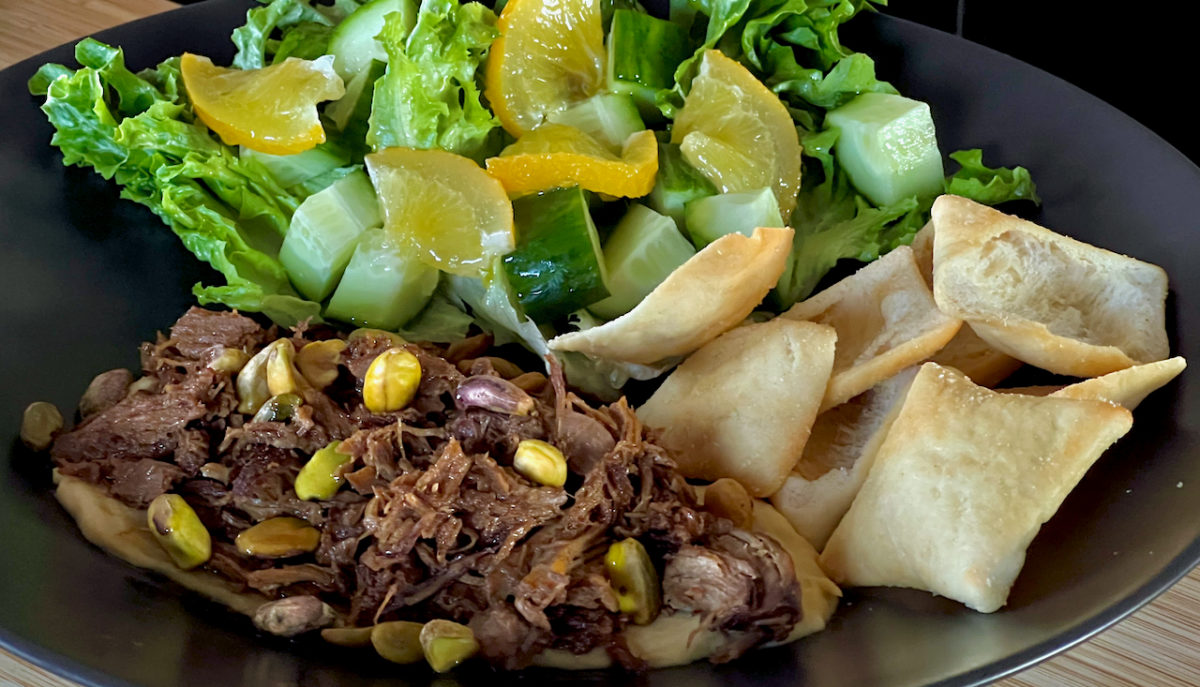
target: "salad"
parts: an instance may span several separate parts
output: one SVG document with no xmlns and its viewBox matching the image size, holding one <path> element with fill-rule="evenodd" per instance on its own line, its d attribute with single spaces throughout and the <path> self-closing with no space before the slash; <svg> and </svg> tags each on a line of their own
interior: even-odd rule
<svg viewBox="0 0 1200 687">
<path fill-rule="evenodd" d="M 66 162 L 92 166 L 163 217 L 190 249 L 225 274 L 226 285 L 196 286 L 198 301 L 263 313 L 293 330 L 281 336 L 238 314 L 193 310 L 144 351 L 142 380 L 120 370 L 112 392 L 67 433 L 56 410 L 36 440 L 56 464 L 57 496 L 94 543 L 168 575 L 218 572 L 235 583 L 228 604 L 252 615 L 261 631 L 288 636 L 325 629 L 325 639 L 448 670 L 476 653 L 512 669 L 570 653 L 573 668 L 617 664 L 632 668 L 734 658 L 752 645 L 789 641 L 825 625 L 841 585 L 923 588 L 988 613 L 1003 606 L 1032 537 L 1096 458 L 1130 428 L 1132 406 L 1185 368 L 1165 343 L 1166 274 L 1159 268 L 1084 244 L 982 206 L 1037 195 L 1027 171 L 986 168 L 979 150 L 954 153 L 962 169 L 947 179 L 928 107 L 876 79 L 870 58 L 841 48 L 836 29 L 871 3 L 673 6 L 665 19 L 634 6 L 514 0 L 498 12 L 477 4 L 387 2 L 320 4 L 277 1 L 249 12 L 231 68 L 190 53 L 134 75 L 117 49 L 89 40 L 78 45 L 79 71 L 47 64 L 29 86 L 42 95 Z M 981 377 L 1006 374 L 1022 363 L 1096 378 L 1063 388 L 990 391 Z M 567 382 L 602 397 L 674 367 L 688 356 L 636 415 L 625 400 L 597 409 L 567 391 Z M 461 346 L 468 342 L 515 341 L 547 357 L 547 376 Z M 1129 345 L 1128 314 L 1104 295 L 1135 291 L 1147 345 Z M 840 259 L 874 262 L 809 298 Z M 717 319 L 687 322 L 709 287 L 725 302 Z M 723 583 L 705 568 L 769 564 Z M 530 515 L 544 496 L 551 505 L 536 525 L 487 513 Z M 630 338 L 681 339 L 629 355 Z M 130 552 L 116 546 L 120 532 L 147 534 Z M 195 414 L 178 423 L 168 413 L 177 406 Z M 96 509 L 113 516 L 98 536 Z M 349 336 L 321 322 L 358 325 Z"/>
<path fill-rule="evenodd" d="M 219 272 L 225 283 L 194 285 L 197 301 L 263 314 L 280 324 L 329 321 L 391 330 L 414 340 L 460 340 L 473 326 L 545 355 L 550 338 L 620 318 L 701 248 L 724 235 L 778 225 L 796 229 L 785 269 L 761 308 L 775 314 L 808 296 L 839 259 L 869 261 L 913 239 L 937 195 L 947 191 L 989 204 L 1038 197 L 1025 169 L 989 168 L 978 149 L 950 153 L 961 169 L 945 178 L 929 109 L 877 78 L 872 58 L 841 45 L 839 26 L 882 2 L 781 0 L 681 1 L 656 16 L 635 2 L 517 0 L 495 8 L 446 0 L 338 0 L 329 6 L 305 0 L 275 0 L 250 11 L 231 37 L 238 50 L 229 68 L 197 55 L 181 55 L 137 74 L 125 66 L 122 50 L 87 38 L 76 47 L 79 70 L 48 63 L 30 80 L 30 91 L 41 96 L 65 163 L 89 167 L 121 186 L 121 195 L 151 208 L 194 254 Z M 570 384 L 611 399 L 628 379 L 659 376 L 673 361 L 647 366 L 566 351 L 558 354 Z"/>
</svg>

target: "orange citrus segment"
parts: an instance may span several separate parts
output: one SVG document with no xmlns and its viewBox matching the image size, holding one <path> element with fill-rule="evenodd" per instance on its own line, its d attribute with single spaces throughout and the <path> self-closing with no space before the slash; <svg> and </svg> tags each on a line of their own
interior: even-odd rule
<svg viewBox="0 0 1200 687">
<path fill-rule="evenodd" d="M 384 211 L 385 227 L 424 262 L 443 271 L 469 276 L 478 276 L 484 273 L 495 258 L 512 251 L 515 245 L 512 206 L 502 185 L 470 159 L 440 150 L 420 150 L 394 147 L 365 156 L 365 163 Z"/>
<path fill-rule="evenodd" d="M 486 161 L 488 172 L 498 179 L 511 194 L 518 195 L 558 188 L 578 186 L 588 190 L 617 197 L 639 197 L 649 194 L 653 188 L 658 167 L 658 146 L 653 132 L 645 130 L 633 134 L 625 141 L 621 156 L 617 157 L 595 139 L 574 127 L 558 124 L 546 124 L 522 137 L 499 155 Z"/>
<path fill-rule="evenodd" d="M 280 155 L 302 152 L 324 141 L 325 136 L 316 107 L 318 102 L 340 98 L 345 93 L 342 81 L 333 70 L 331 57 L 311 61 L 290 57 L 278 64 L 259 69 L 244 70 L 215 66 L 208 57 L 184 52 L 180 65 L 184 86 L 198 118 L 228 144 L 245 146 L 260 152 Z"/>
<path fill-rule="evenodd" d="M 538 127 L 550 116 L 601 91 L 605 84 L 606 54 L 603 37 L 599 0 L 511 0 L 504 8 L 498 22 L 500 36 L 491 46 L 485 73 L 485 94 L 502 125 L 512 135 L 519 136 Z"/>
<path fill-rule="evenodd" d="M 772 188 L 785 220 L 795 208 L 801 173 L 801 147 L 793 120 L 780 99 L 740 64 L 717 50 L 705 52 L 699 71 L 675 120 L 672 132 L 672 142 L 679 143 L 685 159 L 704 174 L 721 192 L 738 192 Z"/>
</svg>

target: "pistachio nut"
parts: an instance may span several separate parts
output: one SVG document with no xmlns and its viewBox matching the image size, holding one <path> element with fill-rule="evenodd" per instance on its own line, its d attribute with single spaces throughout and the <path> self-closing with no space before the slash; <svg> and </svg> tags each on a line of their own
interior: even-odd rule
<svg viewBox="0 0 1200 687">
<path fill-rule="evenodd" d="M 167 493 L 156 497 L 149 505 L 147 513 L 148 524 L 154 537 L 179 568 L 186 570 L 194 568 L 208 561 L 211 556 L 211 536 L 192 507 L 180 495 Z"/>
<path fill-rule="evenodd" d="M 320 532 L 303 520 L 288 516 L 280 516 L 263 521 L 241 532 L 235 539 L 235 547 L 245 555 L 258 558 L 287 558 L 314 551 L 319 544 Z"/>
<path fill-rule="evenodd" d="M 30 404 L 23 412 L 19 435 L 22 442 L 25 446 L 34 451 L 43 451 L 49 448 L 53 441 L 55 434 L 61 430 L 64 425 L 63 417 L 55 405 L 49 402 L 39 401 Z"/>
</svg>

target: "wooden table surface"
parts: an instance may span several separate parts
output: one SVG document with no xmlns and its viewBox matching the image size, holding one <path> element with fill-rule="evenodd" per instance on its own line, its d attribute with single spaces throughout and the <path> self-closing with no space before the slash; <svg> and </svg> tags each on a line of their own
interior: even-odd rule
<svg viewBox="0 0 1200 687">
<path fill-rule="evenodd" d="M 1068 652 L 998 683 L 1002 687 L 1191 687 L 1200 684 L 1200 568 L 1148 606 L 1107 631 Z M 0 0 L 0 69 L 49 48 L 96 31 L 177 7 L 166 0 Z M 0 649 L 0 686 L 73 687 L 70 683 Z"/>
</svg>

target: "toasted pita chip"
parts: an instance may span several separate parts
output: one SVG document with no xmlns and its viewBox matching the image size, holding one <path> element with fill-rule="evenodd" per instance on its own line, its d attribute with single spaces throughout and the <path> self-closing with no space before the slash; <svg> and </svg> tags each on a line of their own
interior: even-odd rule
<svg viewBox="0 0 1200 687">
<path fill-rule="evenodd" d="M 928 358 L 944 346 L 958 331 L 962 321 L 943 314 L 937 307 L 928 288 L 920 276 L 910 247 L 901 246 L 825 290 L 794 306 L 780 317 L 829 324 L 837 330 L 838 338 L 833 374 L 821 405 L 823 411 L 845 402 L 905 368 Z"/>
<path fill-rule="evenodd" d="M 824 629 L 837 606 L 841 591 L 819 567 L 816 550 L 802 537 L 796 533 L 780 513 L 765 502 L 755 500 L 753 531 L 771 536 L 791 557 L 801 589 L 802 617 L 787 638 L 770 646 L 787 643 Z M 709 657 L 731 641 L 727 634 L 710 629 L 701 629 L 702 617 L 688 613 L 676 613 L 671 615 L 661 615 L 651 624 L 645 626 L 629 625 L 625 631 L 626 643 L 632 654 L 646 662 L 650 668 L 659 668 L 681 665 Z M 604 650 L 598 649 L 580 656 L 561 650 L 547 650 L 534 659 L 537 665 L 572 669 L 603 668 L 612 664 Z"/>
<path fill-rule="evenodd" d="M 1000 609 L 1024 562 L 1025 551 L 1042 524 L 1054 514 L 1066 496 L 1105 449 L 1127 432 L 1133 422 L 1129 410 L 1106 402 L 997 393 L 978 386 L 954 370 L 926 362 L 913 382 L 899 413 L 883 441 L 870 474 L 845 517 L 833 533 L 820 559 L 824 568 L 837 583 L 855 586 L 895 586 L 922 589 L 951 598 L 983 613 Z"/>
<path fill-rule="evenodd" d="M 980 337 L 999 350 L 1028 363 L 1059 374 L 1090 377 L 1166 358 L 1169 351 L 1165 328 L 1166 275 L 1162 268 L 1062 236 L 1039 226 L 960 197 L 947 195 L 936 199 L 932 212 L 934 227 L 934 293 L 938 306 L 947 314 L 964 319 Z"/>
<path fill-rule="evenodd" d="M 75 520 L 85 538 L 98 547 L 136 566 L 156 572 L 187 588 L 245 615 L 252 616 L 257 608 L 269 599 L 257 593 L 242 591 L 240 586 L 207 572 L 180 570 L 154 538 L 147 522 L 146 511 L 132 508 L 109 496 L 98 487 L 74 477 L 62 475 L 55 469 L 56 498 Z"/>
<path fill-rule="evenodd" d="M 870 470 L 879 446 L 897 412 L 918 369 L 914 365 L 845 403 L 828 410 L 817 417 L 801 458 L 778 492 L 771 496 L 771 502 L 814 547 L 821 550 L 850 505 Z"/>
<path fill-rule="evenodd" d="M 555 337 L 549 341 L 550 349 L 562 351 L 577 351 L 599 358 L 648 365 L 669 357 L 689 354 L 744 320 L 778 281 L 792 246 L 793 229 L 787 228 L 758 228 L 750 238 L 736 233 L 723 236 L 704 248 L 677 269 L 628 313 L 600 326 Z"/>
<path fill-rule="evenodd" d="M 991 388 L 1001 382 L 1022 366 L 1022 362 L 995 349 L 977 335 L 968 323 L 964 323 L 955 336 L 929 360 L 943 366 L 955 368 L 967 375 L 974 383 Z M 933 288 L 933 248 L 934 226 L 931 220 L 917 232 L 911 245 L 918 268 L 928 287 Z"/>
<path fill-rule="evenodd" d="M 1000 383 L 1022 367 L 1023 363 L 1019 360 L 997 350 L 977 334 L 969 324 L 964 323 L 955 336 L 929 360 L 945 367 L 952 367 L 962 372 L 977 384 L 990 388 Z"/>
<path fill-rule="evenodd" d="M 993 390 L 1000 393 L 1011 394 L 1018 394 L 1042 397 L 1049 396 L 1065 388 L 1066 385 L 1059 384 L 1055 385 L 1038 385 L 998 388 Z"/>
<path fill-rule="evenodd" d="M 1185 359 L 1178 356 L 1161 361 L 1132 367 L 1067 386 L 1049 395 L 1056 397 L 1110 401 L 1131 410 L 1137 407 L 1149 394 L 1167 384 L 1182 372 L 1186 366 Z"/>
<path fill-rule="evenodd" d="M 929 221 L 915 234 L 910 246 L 913 252 L 918 269 L 929 287 L 932 288 L 933 262 L 933 245 L 934 227 L 933 222 Z"/>
<path fill-rule="evenodd" d="M 767 322 L 747 325 L 727 332 L 694 353 L 678 367 L 636 413 L 646 425 L 658 429 L 661 444 L 672 452 L 683 475 L 712 481 L 724 477 L 736 479 L 754 496 L 766 496 L 778 490 L 802 453 L 826 387 L 835 356 L 836 332 L 827 325 L 776 318 Z"/>
</svg>

